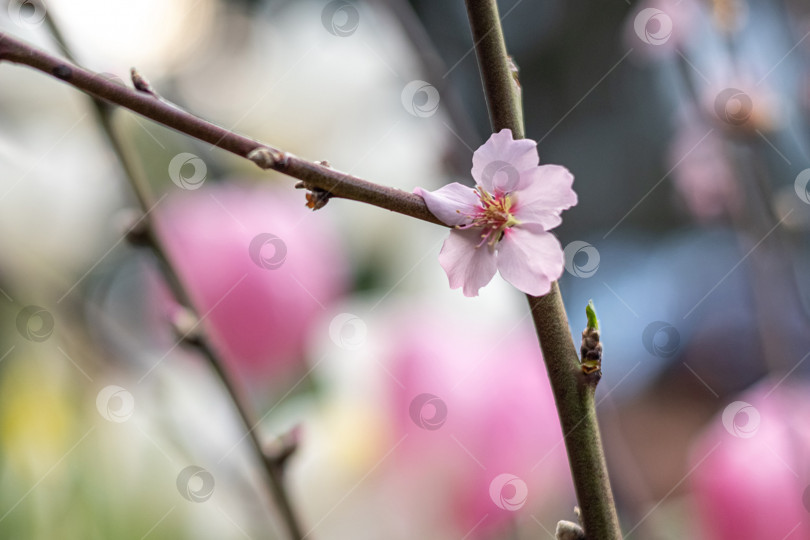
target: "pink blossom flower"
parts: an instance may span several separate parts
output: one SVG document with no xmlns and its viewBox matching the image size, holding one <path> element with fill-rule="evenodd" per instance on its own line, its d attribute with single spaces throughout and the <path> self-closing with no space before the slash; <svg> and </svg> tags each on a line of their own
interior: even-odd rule
<svg viewBox="0 0 810 540">
<path fill-rule="evenodd" d="M 458 529 L 441 537 L 496 538 L 506 525 L 532 515 L 546 521 L 551 530 L 560 512 L 568 511 L 573 497 L 561 430 L 537 339 L 530 325 L 499 328 L 441 315 L 433 308 L 405 313 L 392 327 L 396 329 L 391 341 L 392 361 L 390 370 L 391 422 L 393 441 L 406 437 L 392 458 L 390 479 L 401 502 L 401 510 L 426 530 L 411 532 L 418 537 L 440 529 L 438 522 Z"/>
<path fill-rule="evenodd" d="M 668 161 L 671 165 L 674 184 L 689 211 L 701 222 L 707 222 L 728 216 L 739 215 L 743 205 L 742 195 L 731 163 L 728 158 L 726 144 L 723 136 L 702 122 L 688 119 L 677 131 L 669 149 Z"/>
<path fill-rule="evenodd" d="M 305 209 L 303 198 L 293 197 L 280 190 L 229 185 L 183 192 L 169 198 L 156 209 L 158 232 L 181 279 L 189 291 L 196 309 L 204 318 L 202 323 L 213 343 L 231 368 L 254 380 L 261 380 L 263 375 L 278 380 L 304 365 L 303 356 L 308 332 L 329 303 L 346 287 L 346 264 L 338 248 L 338 242 L 324 222 L 325 218 Z"/>
<path fill-rule="evenodd" d="M 806 421 L 810 413 L 810 389 L 806 381 L 786 380 L 778 381 L 774 379 L 759 385 L 726 406 L 701 437 L 693 449 L 691 460 L 694 468 L 692 479 L 693 492 L 706 536 L 714 540 L 810 539 L 810 474 L 807 457 L 810 447 L 810 424 Z"/>
<path fill-rule="evenodd" d="M 548 231 L 561 223 L 560 213 L 577 203 L 577 196 L 572 189 L 573 177 L 566 168 L 556 165 L 540 165 L 535 141 L 526 139 L 514 140 L 510 129 L 505 129 L 493 135 L 474 153 L 472 175 L 477 185 L 473 189 L 454 182 L 431 193 L 418 187 L 414 192 L 422 197 L 432 213 L 442 221 L 453 228 L 439 255 L 439 261 L 448 276 L 451 288 L 463 287 L 464 296 L 477 296 L 478 289 L 490 282 L 497 269 L 504 278 L 521 291 L 536 296 L 546 294 L 562 273 L 564 265 L 563 252 L 558 240 Z"/>
</svg>

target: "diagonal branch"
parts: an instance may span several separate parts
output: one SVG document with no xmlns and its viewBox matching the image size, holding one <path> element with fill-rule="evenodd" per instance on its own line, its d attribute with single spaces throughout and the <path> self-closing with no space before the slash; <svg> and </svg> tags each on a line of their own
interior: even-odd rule
<svg viewBox="0 0 810 540">
<path fill-rule="evenodd" d="M 261 143 L 223 128 L 183 110 L 148 93 L 128 88 L 101 75 L 82 68 L 34 47 L 6 33 L 0 33 L 0 60 L 26 65 L 63 81 L 92 96 L 127 109 L 163 125 L 255 162 L 263 169 L 271 169 L 303 181 L 305 189 L 326 191 L 333 197 L 348 199 L 366 203 L 401 214 L 444 226 L 428 209 L 421 197 L 395 188 L 373 183 L 323 165 L 305 160 L 290 153 Z"/>
</svg>

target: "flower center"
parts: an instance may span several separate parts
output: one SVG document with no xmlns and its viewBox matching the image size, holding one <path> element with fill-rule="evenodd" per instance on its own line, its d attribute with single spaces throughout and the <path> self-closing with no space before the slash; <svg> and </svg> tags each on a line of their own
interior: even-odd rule
<svg viewBox="0 0 810 540">
<path fill-rule="evenodd" d="M 521 223 L 511 214 L 512 201 L 509 194 L 490 194 L 480 186 L 476 186 L 475 191 L 480 201 L 481 207 L 473 217 L 471 224 L 459 228 L 467 228 L 474 227 L 482 229 L 481 242 L 477 247 L 487 244 L 491 249 L 501 239 L 505 230 Z"/>
</svg>

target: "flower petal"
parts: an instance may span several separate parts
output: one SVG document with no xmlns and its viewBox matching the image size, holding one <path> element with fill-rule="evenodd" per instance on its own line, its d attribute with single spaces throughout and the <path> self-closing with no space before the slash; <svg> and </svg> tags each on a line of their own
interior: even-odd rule
<svg viewBox="0 0 810 540">
<path fill-rule="evenodd" d="M 510 129 L 504 129 L 494 134 L 480 147 L 474 152 L 472 174 L 477 184 L 481 186 L 490 193 L 507 193 L 523 187 L 531 180 L 525 173 L 538 166 L 539 160 L 536 143 L 532 140 L 524 139 L 514 140 Z"/>
<path fill-rule="evenodd" d="M 496 254 L 487 244 L 477 247 L 481 240 L 481 228 L 475 228 L 461 230 L 453 230 L 445 241 L 439 256 L 439 261 L 448 276 L 451 289 L 463 287 L 464 296 L 477 296 L 479 289 L 490 282 L 496 271 Z"/>
<path fill-rule="evenodd" d="M 502 240 L 498 243 L 497 266 L 503 278 L 523 292 L 535 296 L 541 296 L 549 292 L 553 281 L 559 279 L 562 274 L 564 266 L 564 256 L 562 248 L 556 237 L 550 233 L 545 232 L 539 227 L 526 227 L 518 226 L 507 230 Z"/>
<path fill-rule="evenodd" d="M 541 225 L 546 231 L 561 224 L 560 212 L 573 206 L 578 202 L 576 193 L 572 190 L 573 176 L 565 167 L 557 165 L 543 165 L 535 168 L 531 174 L 532 180 L 525 187 L 510 195 L 513 202 L 512 212 L 516 218 L 523 223 Z"/>
<path fill-rule="evenodd" d="M 470 215 L 480 211 L 480 202 L 474 190 L 459 183 L 455 182 L 431 192 L 418 187 L 414 189 L 414 193 L 422 197 L 431 212 L 444 223 L 450 226 L 470 224 L 471 220 Z"/>
</svg>

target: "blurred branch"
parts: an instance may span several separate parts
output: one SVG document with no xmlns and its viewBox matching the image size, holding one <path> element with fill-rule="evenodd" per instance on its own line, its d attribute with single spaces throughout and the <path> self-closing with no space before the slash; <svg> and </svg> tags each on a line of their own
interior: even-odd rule
<svg viewBox="0 0 810 540">
<path fill-rule="evenodd" d="M 281 514 L 289 538 L 293 540 L 301 540 L 305 537 L 292 506 L 290 498 L 283 481 L 284 464 L 295 449 L 291 449 L 281 459 L 278 454 L 265 451 L 256 431 L 259 422 L 249 413 L 247 406 L 248 400 L 236 386 L 226 371 L 224 367 L 205 339 L 193 342 L 215 371 L 232 398 L 236 409 L 247 430 L 248 438 L 266 474 L 271 492 Z"/>
<path fill-rule="evenodd" d="M 744 200 L 742 209 L 725 209 L 729 222 L 735 231 L 740 254 L 750 250 L 751 237 L 761 239 L 763 247 L 751 253 L 749 265 L 751 276 L 749 280 L 753 308 L 764 367 L 773 372 L 787 372 L 793 368 L 790 349 L 795 339 L 785 325 L 774 325 L 773 321 L 783 319 L 785 313 L 794 308 L 806 325 L 810 320 L 810 313 L 802 300 L 804 296 L 799 275 L 794 271 L 795 257 L 789 232 L 780 226 L 787 216 L 778 217 L 779 208 L 773 188 L 780 173 L 772 168 L 763 154 L 763 144 L 771 144 L 767 137 L 777 133 L 776 125 L 766 105 L 760 114 L 752 114 L 740 124 L 730 123 L 719 117 L 716 112 L 707 109 L 699 91 L 700 84 L 696 80 L 694 68 L 682 53 L 673 59 L 683 83 L 683 98 L 689 105 L 699 122 L 715 126 L 723 143 L 721 150 L 711 158 L 727 161 L 732 171 L 733 179 Z M 722 12 L 714 14 L 728 19 L 721 22 L 719 39 L 726 45 L 725 60 L 731 69 L 731 80 L 743 80 L 743 74 L 752 70 L 754 65 L 746 65 L 750 59 L 740 52 L 737 33 L 727 31 L 733 25 L 735 13 Z"/>
<path fill-rule="evenodd" d="M 230 131 L 189 113 L 148 93 L 128 88 L 100 75 L 53 56 L 5 33 L 0 33 L 0 60 L 26 65 L 63 81 L 95 97 L 130 110 L 165 126 L 251 160 L 263 169 L 271 169 L 303 181 L 306 188 L 327 191 L 334 197 L 355 200 L 436 224 L 446 226 L 431 214 L 421 197 L 398 189 L 373 183 L 314 162 L 307 161 L 292 154 Z"/>
<path fill-rule="evenodd" d="M 418 56 L 428 81 L 436 87 L 441 97 L 444 111 L 446 111 L 450 123 L 459 133 L 454 132 L 450 144 L 452 149 L 449 153 L 449 163 L 458 175 L 469 175 L 471 150 L 467 144 L 466 140 L 477 140 L 479 136 L 471 118 L 464 106 L 464 101 L 456 88 L 447 76 L 447 67 L 410 0 L 384 0 L 384 4 L 390 9 Z"/>
<path fill-rule="evenodd" d="M 304 538 L 282 480 L 283 463 L 276 455 L 265 452 L 255 430 L 257 423 L 250 413 L 248 407 L 248 399 L 231 379 L 221 360 L 209 344 L 204 334 L 197 329 L 199 318 L 195 312 L 189 295 L 169 261 L 167 254 L 151 223 L 148 217 L 139 220 L 141 228 L 131 231 L 130 238 L 134 244 L 150 247 L 157 258 L 175 299 L 182 305 L 193 320 L 194 335 L 189 331 L 181 332 L 181 339 L 196 348 L 211 366 L 224 387 L 247 430 L 250 441 L 266 473 L 269 487 L 281 514 L 290 538 L 296 540 Z M 131 158 L 115 131 L 112 117 L 113 107 L 95 96 L 93 102 L 96 117 L 117 160 L 134 191 L 143 212 L 148 215 L 156 203 L 147 181 L 136 159 Z M 70 61 L 75 63 L 75 59 L 50 11 L 46 9 L 45 22 L 56 42 Z M 138 87 L 149 84 L 133 71 L 133 80 L 140 91 L 149 93 L 146 89 Z M 4 39 L 0 34 L 0 49 Z M 58 70 L 64 72 L 64 68 L 56 66 Z"/>
<path fill-rule="evenodd" d="M 586 537 L 590 540 L 620 540 L 622 536 L 610 486 L 596 415 L 594 396 L 596 385 L 590 382 L 583 372 L 570 331 L 559 288 L 556 281 L 547 295 L 542 297 L 527 296 L 543 353 L 560 420 Z M 519 85 L 506 50 L 496 0 L 466 0 L 468 14 L 493 130 L 511 129 L 515 138 L 522 138 L 524 134 Z"/>
</svg>

